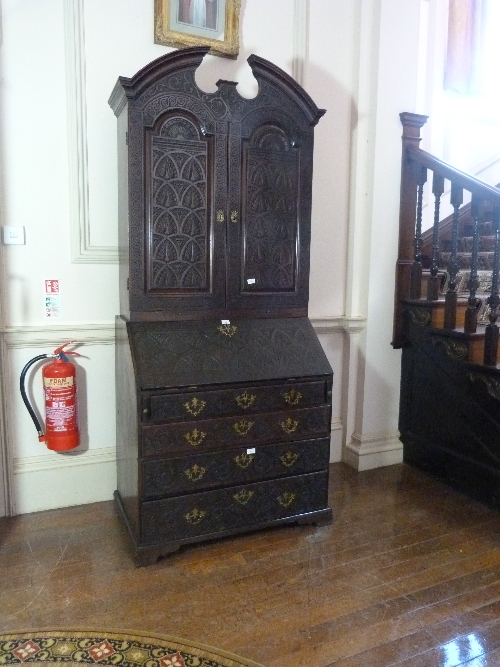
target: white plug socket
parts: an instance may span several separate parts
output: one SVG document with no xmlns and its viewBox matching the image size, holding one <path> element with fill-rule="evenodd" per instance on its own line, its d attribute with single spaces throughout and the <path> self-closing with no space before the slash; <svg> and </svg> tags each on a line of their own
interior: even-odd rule
<svg viewBox="0 0 500 667">
<path fill-rule="evenodd" d="M 3 244 L 18 244 L 25 245 L 25 226 L 3 226 Z"/>
</svg>

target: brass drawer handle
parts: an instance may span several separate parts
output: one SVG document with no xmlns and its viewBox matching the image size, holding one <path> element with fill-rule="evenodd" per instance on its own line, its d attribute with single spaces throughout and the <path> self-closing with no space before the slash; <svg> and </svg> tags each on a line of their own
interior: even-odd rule
<svg viewBox="0 0 500 667">
<path fill-rule="evenodd" d="M 207 468 L 194 464 L 191 468 L 184 470 L 184 473 L 190 481 L 195 482 L 200 481 L 206 473 Z"/>
<path fill-rule="evenodd" d="M 234 325 L 226 324 L 222 324 L 217 327 L 218 331 L 227 336 L 230 337 L 234 336 L 238 328 Z"/>
<path fill-rule="evenodd" d="M 206 436 L 206 433 L 202 431 L 198 431 L 198 429 L 195 429 L 191 432 L 189 432 L 184 435 L 185 439 L 187 440 L 189 444 L 195 447 L 199 446 L 204 440 Z"/>
<path fill-rule="evenodd" d="M 243 469 L 247 468 L 252 462 L 255 456 L 256 455 L 252 454 L 248 455 L 245 451 L 244 453 L 237 455 L 234 459 L 234 460 L 239 467 Z"/>
<path fill-rule="evenodd" d="M 224 223 L 225 219 L 224 211 L 220 209 L 216 211 L 216 221 L 219 223 Z"/>
<path fill-rule="evenodd" d="M 284 393 L 283 396 L 286 402 L 290 405 L 297 405 L 301 399 L 302 397 L 302 393 L 294 389 L 292 389 L 287 392 Z"/>
<path fill-rule="evenodd" d="M 188 413 L 194 416 L 196 416 L 202 412 L 206 406 L 206 402 L 197 398 L 198 397 L 193 397 L 192 399 L 183 404 Z"/>
<path fill-rule="evenodd" d="M 231 222 L 234 223 L 238 222 L 238 211 L 234 209 L 231 211 L 230 218 Z"/>
<path fill-rule="evenodd" d="M 248 421 L 244 419 L 242 419 L 242 420 L 233 424 L 234 429 L 238 435 L 243 436 L 247 435 L 254 423 L 255 422 Z"/>
<path fill-rule="evenodd" d="M 203 510 L 199 510 L 195 508 L 184 515 L 187 522 L 191 524 L 198 524 L 207 516 L 207 512 Z"/>
<path fill-rule="evenodd" d="M 280 457 L 280 462 L 281 460 L 282 465 L 288 468 L 292 467 L 296 462 L 300 456 L 296 453 L 291 451 L 288 451 Z"/>
<path fill-rule="evenodd" d="M 257 397 L 246 392 L 246 391 L 242 394 L 238 395 L 235 399 L 239 407 L 246 410 L 254 404 Z"/>
<path fill-rule="evenodd" d="M 290 507 L 293 502 L 294 502 L 296 498 L 296 494 L 287 491 L 277 498 L 277 499 L 279 503 L 282 507 L 286 508 Z"/>
<path fill-rule="evenodd" d="M 285 432 L 289 434 L 290 434 L 294 433 L 297 429 L 299 422 L 290 417 L 288 417 L 285 421 L 281 422 L 280 421 L 280 425 Z"/>
<path fill-rule="evenodd" d="M 242 505 L 243 505 L 247 504 L 254 494 L 254 492 L 252 491 L 246 490 L 244 489 L 239 492 L 233 495 L 234 500 L 235 500 Z"/>
</svg>

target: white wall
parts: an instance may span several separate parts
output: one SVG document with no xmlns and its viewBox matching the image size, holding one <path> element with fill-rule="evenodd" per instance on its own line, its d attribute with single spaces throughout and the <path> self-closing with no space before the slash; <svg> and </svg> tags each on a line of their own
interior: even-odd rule
<svg viewBox="0 0 500 667">
<path fill-rule="evenodd" d="M 17 513 L 109 499 L 116 485 L 115 445 L 113 319 L 118 310 L 116 250 L 117 224 L 116 119 L 106 103 L 118 75 L 130 76 L 153 59 L 171 50 L 153 43 L 153 0 L 2 0 L 2 22 L 0 123 L 1 225 L 25 225 L 27 242 L 24 246 L 2 246 L 2 348 L 4 352 L 3 390 L 6 397 L 7 459 L 12 491 L 9 510 Z M 342 443 L 351 443 L 352 432 L 387 434 L 393 446 L 397 407 L 398 355 L 390 349 L 391 321 L 390 304 L 393 287 L 400 131 L 398 113 L 411 110 L 412 78 L 402 88 L 398 81 L 414 70 L 413 42 L 418 31 L 412 11 L 418 0 L 260 0 L 242 0 L 239 58 L 234 61 L 207 55 L 196 76 L 199 86 L 210 91 L 219 77 L 239 81 L 241 94 L 251 96 L 256 91 L 246 59 L 251 52 L 270 60 L 289 73 L 303 76 L 303 86 L 327 113 L 317 126 L 313 194 L 313 228 L 310 315 L 335 372 L 331 460 L 341 460 Z M 26 360 L 72 338 L 85 342 L 80 366 L 83 445 L 75 454 L 55 454 L 39 444 L 32 424 L 18 394 L 18 375 Z M 46 320 L 43 305 L 43 280 L 60 278 L 62 292 L 60 320 Z M 388 225 L 392 229 L 387 247 L 381 254 L 376 244 Z M 371 466 L 386 462 L 383 443 L 371 458 Z M 33 382 L 35 397 L 41 405 L 39 372 Z M 405 39 L 411 46 L 401 60 L 393 54 L 403 50 Z M 367 334 L 360 336 L 368 312 L 371 319 Z M 386 300 L 379 320 L 379 297 Z M 392 178 L 389 187 L 383 176 L 386 169 Z M 361 375 L 359 367 L 375 369 Z M 409 5 L 411 22 L 405 14 Z"/>
<path fill-rule="evenodd" d="M 420 7 L 420 0 L 383 0 L 376 2 L 362 1 L 359 17 L 359 32 L 358 87 L 356 97 L 358 125 L 353 151 L 354 167 L 350 225 L 351 229 L 347 289 L 351 311 L 366 313 L 367 326 L 357 339 L 346 345 L 344 368 L 348 374 L 344 384 L 344 405 L 342 415 L 347 433 L 344 459 L 358 470 L 400 462 L 402 458 L 402 447 L 399 440 L 398 419 L 400 355 L 390 348 L 393 308 L 394 276 L 398 239 L 400 165 L 401 155 L 399 112 L 416 110 Z"/>
</svg>

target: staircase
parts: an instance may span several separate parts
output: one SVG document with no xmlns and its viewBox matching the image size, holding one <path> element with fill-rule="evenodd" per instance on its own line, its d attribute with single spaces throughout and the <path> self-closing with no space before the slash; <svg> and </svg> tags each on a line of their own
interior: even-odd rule
<svg viewBox="0 0 500 667">
<path fill-rule="evenodd" d="M 481 302 L 478 312 L 478 324 L 488 325 L 490 309 L 487 300 L 491 293 L 491 286 L 494 263 L 495 235 L 493 227 L 493 211 L 488 202 L 484 202 L 481 207 L 479 218 L 478 233 L 477 276 L 479 283 L 476 293 Z M 456 291 L 459 298 L 466 299 L 468 296 L 473 244 L 474 223 L 471 204 L 469 203 L 459 209 L 457 236 L 456 262 L 458 271 L 456 278 Z M 440 279 L 440 293 L 445 295 L 449 287 L 449 279 L 453 269 L 453 220 L 455 216 L 451 215 L 439 222 L 439 243 L 440 249 L 438 262 Z M 426 280 L 430 275 L 433 229 L 431 228 L 422 234 L 422 249 L 423 285 L 425 297 Z"/>
<path fill-rule="evenodd" d="M 403 143 L 398 263 L 396 270 L 396 289 L 393 346 L 402 349 L 402 369 L 399 425 L 405 461 L 489 506 L 500 509 L 500 381 L 498 316 L 499 312 L 500 214 L 500 191 L 457 170 L 419 148 L 420 132 L 426 120 L 425 116 L 402 113 Z M 422 235 L 422 203 L 424 186 L 428 178 L 432 179 L 434 202 L 434 226 Z M 454 214 L 440 222 L 440 212 L 446 181 L 451 184 L 450 198 Z M 463 205 L 465 191 L 471 194 L 471 203 Z"/>
</svg>

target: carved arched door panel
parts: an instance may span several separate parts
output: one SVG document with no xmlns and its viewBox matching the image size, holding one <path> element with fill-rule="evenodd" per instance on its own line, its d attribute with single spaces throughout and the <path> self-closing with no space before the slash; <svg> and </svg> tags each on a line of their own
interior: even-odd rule
<svg viewBox="0 0 500 667">
<path fill-rule="evenodd" d="M 310 205 L 303 206 L 302 201 L 310 195 L 309 183 L 311 170 L 309 143 L 312 147 L 312 134 L 301 132 L 295 122 L 281 113 L 281 119 L 267 111 L 254 114 L 242 124 L 243 133 L 250 135 L 241 141 L 241 160 L 230 162 L 230 174 L 236 170 L 238 177 L 230 178 L 230 198 L 234 203 L 228 224 L 229 262 L 229 309 L 307 309 L 308 296 Z M 242 204 L 236 206 L 238 199 Z"/>
</svg>

